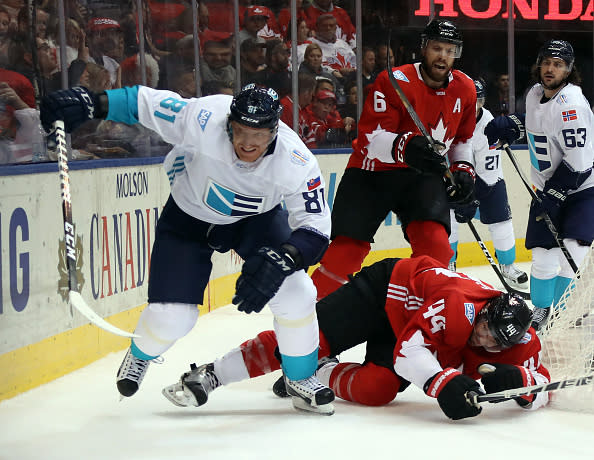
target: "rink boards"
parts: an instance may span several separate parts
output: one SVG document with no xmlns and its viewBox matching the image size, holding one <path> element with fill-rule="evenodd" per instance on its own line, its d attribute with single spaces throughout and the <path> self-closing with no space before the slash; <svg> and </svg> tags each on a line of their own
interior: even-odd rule
<svg viewBox="0 0 594 460">
<path fill-rule="evenodd" d="M 111 352 L 128 347 L 128 340 L 107 333 L 92 325 L 67 303 L 68 280 L 64 257 L 64 239 L 59 176 L 56 163 L 0 168 L 0 276 L 0 400 L 8 398 L 79 368 Z M 74 223 L 76 227 L 77 273 L 81 295 L 99 315 L 122 329 L 132 331 L 146 300 L 150 255 L 156 222 L 169 193 L 169 184 L 161 163 L 161 159 L 98 160 L 71 163 L 71 188 Z M 234 253 L 214 254 L 214 268 L 200 312 L 204 313 L 230 303 L 241 261 Z M 518 260 L 529 261 L 529 253 L 523 247 L 529 197 L 515 170 L 505 157 L 504 166 L 516 232 Z M 395 216 L 390 213 L 379 230 L 366 264 L 388 256 L 408 256 L 410 251 Z M 317 154 L 326 183 L 328 205 L 332 206 L 337 187 L 348 159 L 348 153 Z M 462 227 L 460 234 L 458 266 L 484 264 L 486 260 L 470 232 Z M 515 150 L 525 172 L 529 171 L 529 160 L 526 151 Z M 476 223 L 484 241 L 491 239 L 485 226 Z"/>
</svg>

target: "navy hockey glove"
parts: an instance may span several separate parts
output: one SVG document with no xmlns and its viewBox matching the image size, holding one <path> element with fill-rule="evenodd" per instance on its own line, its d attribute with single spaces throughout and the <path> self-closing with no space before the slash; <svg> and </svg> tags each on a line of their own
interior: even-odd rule
<svg viewBox="0 0 594 460">
<path fill-rule="evenodd" d="M 458 223 L 468 223 L 473 219 L 476 214 L 477 209 L 480 204 L 478 200 L 473 200 L 472 202 L 466 205 L 454 205 L 453 207 L 455 218 Z"/>
<path fill-rule="evenodd" d="M 484 133 L 487 137 L 489 145 L 495 145 L 500 141 L 509 145 L 518 140 L 522 140 L 525 136 L 525 114 L 513 114 L 508 116 L 500 116 L 495 118 L 488 123 L 484 130 Z"/>
<path fill-rule="evenodd" d="M 296 271 L 296 265 L 293 259 L 286 251 L 278 250 L 268 247 L 261 247 L 257 253 L 251 256 L 244 262 L 241 274 L 236 283 L 236 291 L 231 303 L 237 305 L 238 310 L 246 313 L 259 312 L 278 291 L 285 278 Z"/>
<path fill-rule="evenodd" d="M 470 163 L 464 162 L 454 162 L 450 168 L 456 185 L 456 189 L 453 195 L 449 196 L 450 202 L 460 205 L 465 205 L 471 203 L 474 198 L 474 189 L 475 177 L 476 175 L 473 167 Z"/>
<path fill-rule="evenodd" d="M 95 118 L 104 118 L 106 115 L 99 100 L 99 95 L 92 92 L 83 87 L 74 87 L 69 89 L 61 90 L 53 92 L 43 98 L 40 104 L 40 118 L 43 126 L 46 131 L 50 133 L 52 124 L 55 120 L 63 120 L 65 124 L 65 130 L 70 133 L 86 121 Z"/>
<path fill-rule="evenodd" d="M 567 192 L 555 186 L 550 185 L 548 181 L 544 183 L 544 188 L 542 191 L 538 190 L 535 192 L 542 202 L 539 205 L 543 212 L 547 213 L 553 220 L 559 213 L 560 207 L 565 201 L 567 197 Z"/>
<path fill-rule="evenodd" d="M 446 162 L 444 157 L 435 152 L 430 143 L 425 136 L 415 135 L 411 132 L 398 135 L 394 141 L 392 151 L 392 156 L 396 162 L 404 162 L 410 167 L 422 173 L 428 173 L 443 174 L 447 168 Z M 443 144 L 436 142 L 439 147 L 446 148 Z"/>
<path fill-rule="evenodd" d="M 446 368 L 429 379 L 425 384 L 423 389 L 427 395 L 437 399 L 440 407 L 446 416 L 453 420 L 457 420 L 469 417 L 473 417 L 481 413 L 482 409 L 480 405 L 474 405 L 467 395 L 470 391 L 479 394 L 483 394 L 478 382 L 456 370 L 452 368 Z"/>
<path fill-rule="evenodd" d="M 482 376 L 481 381 L 486 392 L 491 393 L 512 389 L 535 385 L 536 383 L 532 371 L 522 366 L 496 363 L 484 363 L 479 366 L 478 370 Z M 528 395 L 520 397 L 514 398 L 520 406 L 525 407 L 532 403 L 537 395 Z M 503 401 L 493 401 L 497 403 Z"/>
</svg>

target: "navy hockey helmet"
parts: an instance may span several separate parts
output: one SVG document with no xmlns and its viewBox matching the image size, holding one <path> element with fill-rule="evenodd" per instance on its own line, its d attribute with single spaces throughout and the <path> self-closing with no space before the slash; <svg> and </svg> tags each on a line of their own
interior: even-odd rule
<svg viewBox="0 0 594 460">
<path fill-rule="evenodd" d="M 575 54 L 572 46 L 568 41 L 552 39 L 546 42 L 540 49 L 538 55 L 536 64 L 540 67 L 541 63 L 545 57 L 550 57 L 562 59 L 567 64 L 568 72 L 571 72 L 575 59 Z"/>
<path fill-rule="evenodd" d="M 455 58 L 459 58 L 462 53 L 462 49 L 463 41 L 462 36 L 456 25 L 451 21 L 439 19 L 434 19 L 426 26 L 421 35 L 421 49 L 425 48 L 429 40 L 432 40 L 449 43 L 456 45 Z"/>
<path fill-rule="evenodd" d="M 493 298 L 487 302 L 486 306 L 481 310 L 481 314 L 485 314 L 487 319 L 489 330 L 493 336 L 502 347 L 507 348 L 517 344 L 524 336 L 531 325 L 532 317 L 532 312 L 524 300 L 516 294 L 502 293 L 500 296 Z"/>
<path fill-rule="evenodd" d="M 477 108 L 483 107 L 483 106 L 485 102 L 486 95 L 485 84 L 481 79 L 475 79 L 474 82 L 477 98 Z"/>
<path fill-rule="evenodd" d="M 272 89 L 257 86 L 252 83 L 243 87 L 239 93 L 234 97 L 230 107 L 229 121 L 235 121 L 243 125 L 253 128 L 269 128 L 272 130 L 276 130 L 282 110 L 280 103 L 278 94 Z"/>
</svg>

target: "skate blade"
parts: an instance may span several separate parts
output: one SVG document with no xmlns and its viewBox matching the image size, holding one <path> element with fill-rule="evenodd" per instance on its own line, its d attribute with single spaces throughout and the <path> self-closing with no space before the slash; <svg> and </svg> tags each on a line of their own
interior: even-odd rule
<svg viewBox="0 0 594 460">
<path fill-rule="evenodd" d="M 321 415 L 325 415 L 329 416 L 334 414 L 335 410 L 333 404 L 330 403 L 317 406 L 314 406 L 308 403 L 308 402 L 297 396 L 293 396 L 292 401 L 293 405 L 296 409 L 308 412 L 316 413 Z"/>
<path fill-rule="evenodd" d="M 164 387 L 162 391 L 163 396 L 176 406 L 181 407 L 198 406 L 196 399 L 192 393 L 184 389 L 183 385 L 179 381 L 178 383 Z"/>
</svg>

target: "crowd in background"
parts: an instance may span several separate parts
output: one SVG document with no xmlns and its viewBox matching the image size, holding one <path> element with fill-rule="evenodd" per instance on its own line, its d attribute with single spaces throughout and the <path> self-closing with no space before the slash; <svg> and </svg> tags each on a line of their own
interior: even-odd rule
<svg viewBox="0 0 594 460">
<path fill-rule="evenodd" d="M 297 0 L 297 50 L 298 102 L 292 98 L 291 17 L 288 0 L 239 0 L 239 41 L 234 35 L 233 1 L 201 1 L 195 13 L 189 0 L 171 0 L 167 2 L 124 0 L 64 0 L 65 44 L 60 41 L 58 0 L 33 0 L 35 7 L 32 11 L 25 0 L 4 0 L 0 5 L 0 164 L 55 160 L 55 154 L 45 148 L 44 133 L 39 124 L 38 102 L 43 95 L 65 86 L 84 86 L 95 92 L 139 84 L 159 89 L 169 89 L 186 98 L 216 94 L 232 94 L 248 82 L 273 87 L 278 93 L 284 107 L 282 119 L 293 128 L 293 105 L 298 104 L 298 133 L 310 149 L 348 147 L 356 135 L 357 101 L 356 67 L 357 63 L 356 34 L 352 2 L 326 0 Z M 76 159 L 165 155 L 170 147 L 142 126 L 129 126 L 106 121 L 92 120 L 72 134 L 72 156 Z M 397 54 L 385 44 L 362 37 L 361 66 L 363 98 L 379 72 L 385 68 L 388 57 L 394 66 L 412 60 L 410 51 L 395 47 Z M 507 89 L 490 93 L 496 113 L 505 113 Z M 199 62 L 195 65 L 195 43 L 199 43 Z M 197 17 L 198 41 L 194 36 L 194 13 Z"/>
</svg>

